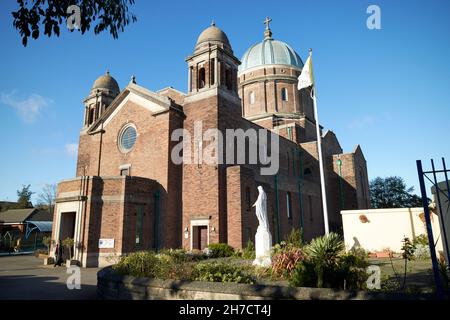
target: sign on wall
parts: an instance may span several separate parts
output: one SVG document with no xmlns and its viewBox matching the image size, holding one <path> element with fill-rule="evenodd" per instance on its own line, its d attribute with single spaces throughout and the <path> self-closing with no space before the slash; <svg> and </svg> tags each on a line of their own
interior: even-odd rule
<svg viewBox="0 0 450 320">
<path fill-rule="evenodd" d="M 102 248 L 114 248 L 114 239 L 99 239 L 99 246 L 97 247 Z"/>
</svg>

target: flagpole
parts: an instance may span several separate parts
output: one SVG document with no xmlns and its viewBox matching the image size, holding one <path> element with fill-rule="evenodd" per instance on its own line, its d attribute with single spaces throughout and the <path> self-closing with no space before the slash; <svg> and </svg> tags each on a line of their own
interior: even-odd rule
<svg viewBox="0 0 450 320">
<path fill-rule="evenodd" d="M 324 171 L 321 141 L 320 127 L 317 108 L 317 104 L 314 86 L 311 90 L 311 96 L 313 100 L 314 110 L 316 125 L 317 142 L 319 161 L 320 173 L 321 189 L 322 199 L 323 211 L 324 223 L 325 235 L 329 235 L 329 231 L 328 214 L 327 207 L 326 188 L 325 184 Z"/>
<path fill-rule="evenodd" d="M 298 90 L 306 88 L 311 88 L 310 94 L 313 101 L 314 111 L 314 115 L 316 123 L 316 127 L 317 143 L 319 162 L 320 176 L 320 183 L 322 199 L 323 214 L 324 220 L 324 227 L 325 235 L 329 235 L 329 230 L 328 215 L 327 204 L 326 189 L 324 173 L 324 168 L 322 150 L 322 140 L 320 132 L 320 125 L 317 108 L 316 93 L 316 88 L 313 74 L 312 57 L 312 49 L 309 49 L 309 56 L 305 64 L 302 69 L 301 73 L 298 78 Z"/>
</svg>

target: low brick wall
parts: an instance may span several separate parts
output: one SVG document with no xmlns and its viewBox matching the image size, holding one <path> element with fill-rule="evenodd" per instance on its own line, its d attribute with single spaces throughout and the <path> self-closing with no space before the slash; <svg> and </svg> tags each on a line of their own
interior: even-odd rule
<svg viewBox="0 0 450 320">
<path fill-rule="evenodd" d="M 391 292 L 349 291 L 330 289 L 309 288 L 305 287 L 295 288 L 285 286 L 267 285 L 257 285 L 192 281 L 163 280 L 120 275 L 113 271 L 111 267 L 106 267 L 98 272 L 97 291 L 99 299 L 140 300 L 176 300 L 180 299 L 197 300 L 264 300 L 283 299 L 306 300 L 400 300 L 434 299 L 432 294 L 421 294 L 409 295 Z"/>
</svg>

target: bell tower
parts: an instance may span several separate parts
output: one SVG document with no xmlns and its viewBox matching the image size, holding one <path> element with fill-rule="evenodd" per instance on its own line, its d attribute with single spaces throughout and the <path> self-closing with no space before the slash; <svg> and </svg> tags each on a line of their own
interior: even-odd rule
<svg viewBox="0 0 450 320">
<path fill-rule="evenodd" d="M 98 78 L 94 83 L 89 95 L 83 102 L 85 107 L 84 112 L 83 129 L 87 129 L 100 118 L 100 117 L 119 93 L 120 91 L 117 81 L 112 77 L 110 75 L 109 71 L 106 71 L 106 73 Z"/>
<path fill-rule="evenodd" d="M 188 94 L 184 100 L 183 110 L 185 117 L 183 128 L 190 133 L 191 156 L 192 162 L 183 164 L 182 210 L 183 214 L 183 247 L 187 249 L 201 249 L 209 243 L 220 242 L 226 242 L 227 236 L 226 188 L 224 186 L 226 182 L 226 165 L 220 161 L 220 155 L 226 160 L 225 149 L 220 147 L 220 138 L 216 136 L 204 139 L 203 134 L 207 132 L 221 132 L 225 134 L 227 128 L 233 129 L 242 115 L 241 101 L 238 94 L 237 72 L 240 62 L 234 55 L 228 38 L 224 32 L 213 23 L 203 31 L 198 38 L 193 54 L 186 58 L 188 66 Z M 216 161 L 212 163 L 204 160 L 205 150 L 215 150 L 211 153 Z M 202 190 L 202 194 L 199 198 L 198 190 Z"/>
<path fill-rule="evenodd" d="M 240 61 L 234 55 L 228 38 L 224 32 L 215 25 L 214 20 L 211 25 L 201 33 L 196 44 L 193 54 L 186 58 L 188 65 L 188 96 L 195 95 L 213 89 L 221 89 L 226 94 L 238 98 L 238 81 L 237 74 Z"/>
</svg>

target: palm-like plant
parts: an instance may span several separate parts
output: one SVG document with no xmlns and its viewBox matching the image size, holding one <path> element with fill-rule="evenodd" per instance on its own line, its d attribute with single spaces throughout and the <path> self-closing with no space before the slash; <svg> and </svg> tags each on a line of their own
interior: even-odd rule
<svg viewBox="0 0 450 320">
<path fill-rule="evenodd" d="M 310 243 L 305 249 L 307 254 L 309 258 L 315 265 L 317 276 L 317 287 L 323 288 L 324 272 L 327 267 L 331 267 L 335 265 L 338 258 L 345 248 L 344 243 L 339 235 L 335 233 L 330 233 L 324 236 L 313 239 Z"/>
<path fill-rule="evenodd" d="M 68 249 L 69 251 L 69 259 L 72 259 L 73 256 L 74 240 L 73 238 L 68 237 L 62 241 L 62 245 Z"/>
</svg>

